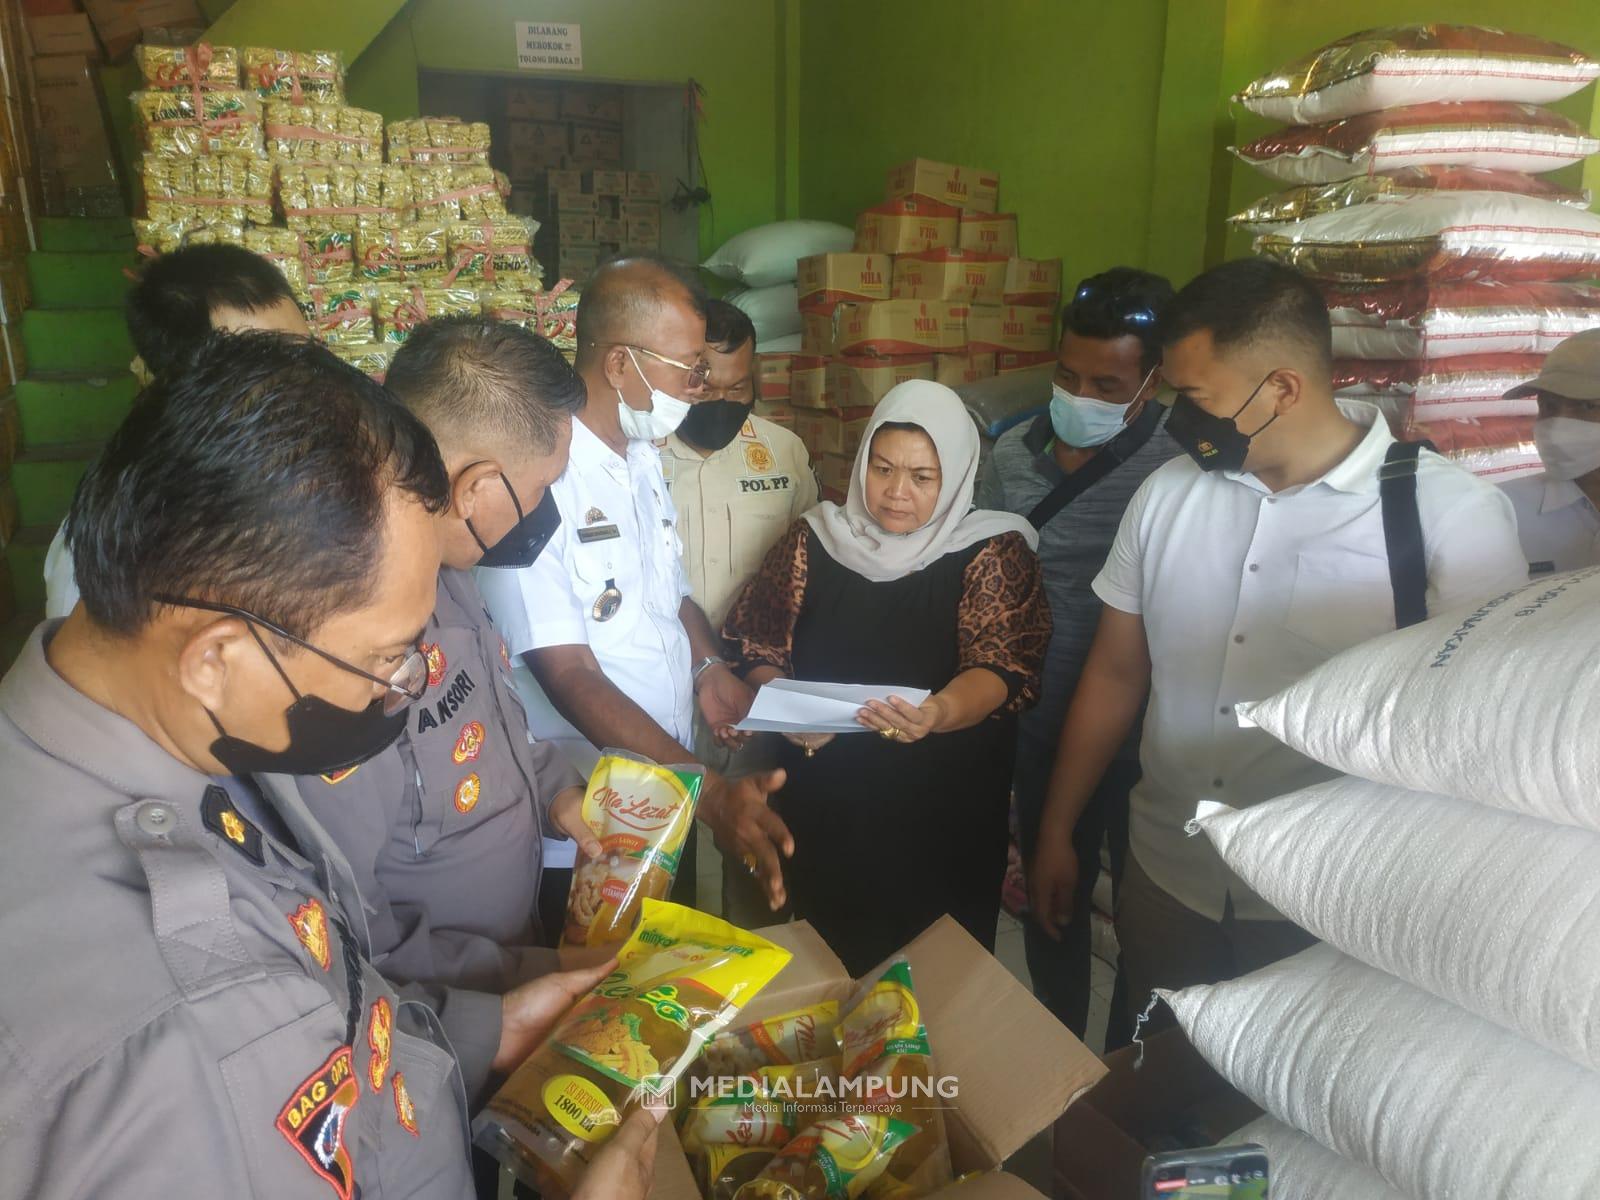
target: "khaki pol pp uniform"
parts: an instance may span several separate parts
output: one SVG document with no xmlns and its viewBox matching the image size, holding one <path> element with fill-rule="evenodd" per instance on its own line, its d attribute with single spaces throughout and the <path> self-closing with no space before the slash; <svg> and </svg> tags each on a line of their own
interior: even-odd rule
<svg viewBox="0 0 1600 1200">
<path fill-rule="evenodd" d="M 285 1200 L 471 1197 L 465 1101 L 456 1064 L 419 989 L 397 992 L 367 961 L 367 923 L 348 866 L 283 777 L 213 780 L 177 762 L 132 724 L 72 689 L 45 661 L 51 623 L 38 629 L 0 688 L 0 1013 L 0 1197 L 227 1197 Z"/>
</svg>

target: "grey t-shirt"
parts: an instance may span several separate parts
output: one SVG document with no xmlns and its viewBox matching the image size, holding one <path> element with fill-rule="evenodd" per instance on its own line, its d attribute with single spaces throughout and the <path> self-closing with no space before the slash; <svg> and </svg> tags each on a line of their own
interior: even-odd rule
<svg viewBox="0 0 1600 1200">
<path fill-rule="evenodd" d="M 1020 732 L 1047 744 L 1055 743 L 1097 627 L 1102 606 L 1090 586 L 1106 560 L 1128 503 L 1148 475 L 1182 451 L 1166 433 L 1164 415 L 1147 441 L 1129 458 L 1060 511 L 1040 531 L 1039 559 L 1055 626 L 1045 662 L 1040 703 L 1020 716 Z M 1008 431 L 997 442 L 980 477 L 975 499 L 979 507 L 1003 510 L 1025 516 L 1066 478 L 1050 451 L 1053 435 L 1047 413 Z M 1138 759 L 1138 728 L 1118 752 L 1118 758 Z"/>
</svg>

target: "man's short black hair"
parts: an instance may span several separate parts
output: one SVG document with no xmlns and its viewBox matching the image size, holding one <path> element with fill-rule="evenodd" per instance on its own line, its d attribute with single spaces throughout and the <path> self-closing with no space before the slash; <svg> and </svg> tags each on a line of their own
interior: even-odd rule
<svg viewBox="0 0 1600 1200">
<path fill-rule="evenodd" d="M 417 327 L 395 356 L 385 377 L 385 386 L 446 444 L 468 441 L 479 446 L 503 446 L 520 453 L 549 453 L 557 447 L 560 430 L 583 404 L 586 392 L 581 378 L 551 342 L 516 325 L 479 316 L 464 315 L 430 320 Z"/>
<path fill-rule="evenodd" d="M 706 317 L 708 297 L 692 271 L 673 260 L 654 253 L 629 252 L 602 265 L 583 288 L 576 316 L 577 360 L 582 368 L 614 345 L 637 345 L 647 335 L 663 306 L 684 298 L 701 318 Z"/>
<path fill-rule="evenodd" d="M 125 302 L 126 319 L 134 346 L 149 372 L 156 377 L 168 371 L 212 333 L 212 310 L 226 306 L 244 312 L 257 312 L 281 301 L 297 302 L 285 277 L 271 262 L 237 245 L 217 244 L 182 248 L 157 258 L 148 265 L 128 293 Z"/>
<path fill-rule="evenodd" d="M 137 634 L 150 620 L 157 593 L 233 604 L 305 638 L 331 616 L 363 605 L 372 593 L 383 533 L 386 496 L 396 487 L 439 512 L 448 501 L 448 480 L 434 440 L 419 420 L 366 376 L 309 339 L 253 332 L 214 334 L 170 374 L 148 386 L 79 485 L 66 525 L 86 612 L 100 626 L 125 635 Z"/>
<path fill-rule="evenodd" d="M 728 301 L 713 297 L 706 302 L 706 340 L 708 345 L 723 353 L 731 354 L 756 341 L 756 331 L 752 320 L 746 312 Z"/>
<path fill-rule="evenodd" d="M 1331 370 L 1333 354 L 1330 317 L 1322 294 L 1304 275 L 1290 267 L 1265 258 L 1247 258 L 1228 262 L 1202 273 L 1183 287 L 1167 307 L 1158 325 L 1163 348 L 1201 331 L 1209 332 L 1218 351 L 1246 347 L 1263 342 L 1287 343 L 1299 347 L 1318 370 Z"/>
<path fill-rule="evenodd" d="M 1161 346 L 1157 334 L 1158 320 L 1175 293 L 1168 278 L 1131 267 L 1117 267 L 1083 280 L 1063 310 L 1063 331 L 1089 338 L 1111 340 L 1131 335 L 1141 342 L 1141 369 L 1147 373 L 1159 363 Z"/>
</svg>

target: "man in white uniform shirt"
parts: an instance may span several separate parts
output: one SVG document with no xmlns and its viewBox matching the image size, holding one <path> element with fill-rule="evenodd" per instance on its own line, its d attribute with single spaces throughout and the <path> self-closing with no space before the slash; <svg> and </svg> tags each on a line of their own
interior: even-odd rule
<svg viewBox="0 0 1600 1200">
<path fill-rule="evenodd" d="M 479 572 L 479 586 L 511 653 L 523 661 L 516 672 L 534 736 L 560 743 L 577 769 L 588 774 L 602 749 L 624 749 L 663 763 L 693 762 L 694 709 L 726 740 L 734 740 L 729 727 L 744 717 L 754 697 L 721 659 L 721 641 L 694 600 L 682 566 L 674 510 L 654 442 L 671 434 L 704 391 L 706 375 L 704 300 L 693 281 L 662 260 L 638 256 L 606 265 L 585 288 L 577 315 L 578 367 L 588 399 L 575 417 L 568 468 L 551 488 L 563 522 L 542 555 L 530 569 Z M 734 782 L 708 771 L 697 809 L 724 851 L 760 875 L 775 907 L 783 901 L 780 856 L 792 853 L 792 838 L 765 798 L 782 783 L 782 772 L 761 773 Z M 571 843 L 547 842 L 546 865 L 571 866 Z M 561 897 L 551 895 L 540 903 L 546 920 Z M 693 887 L 693 864 L 685 860 L 679 878 Z"/>
<path fill-rule="evenodd" d="M 1502 487 L 1516 510 L 1520 538 L 1532 575 L 1574 570 L 1600 563 L 1600 446 L 1600 328 L 1571 336 L 1549 355 L 1538 378 L 1507 393 L 1509 399 L 1536 395 L 1540 409 L 1534 435 L 1544 464 L 1544 474 L 1510 481 Z"/>
<path fill-rule="evenodd" d="M 1301 949 L 1312 940 L 1247 889 L 1203 838 L 1188 838 L 1183 828 L 1203 798 L 1245 808 L 1335 775 L 1256 729 L 1240 729 L 1233 706 L 1271 695 L 1340 651 L 1395 628 L 1397 606 L 1380 502 L 1379 475 L 1394 438 L 1373 407 L 1335 403 L 1331 385 L 1331 331 L 1320 294 L 1296 271 L 1263 259 L 1230 262 L 1198 277 L 1161 314 L 1162 375 L 1178 394 L 1166 430 L 1188 453 L 1154 472 L 1134 496 L 1095 588 L 1106 608 L 1064 724 L 1030 883 L 1040 920 L 1059 921 L 1070 906 L 1076 870 L 1070 839 L 1078 815 L 1149 694 L 1141 751 L 1142 779 L 1131 795 L 1131 857 L 1118 906 L 1117 926 L 1133 1009 L 1142 1009 L 1156 987 L 1176 988 L 1240 975 Z M 1517 586 L 1527 578 L 1510 504 L 1495 487 L 1425 451 L 1414 475 L 1425 575 L 1427 611 L 1436 613 Z"/>
</svg>

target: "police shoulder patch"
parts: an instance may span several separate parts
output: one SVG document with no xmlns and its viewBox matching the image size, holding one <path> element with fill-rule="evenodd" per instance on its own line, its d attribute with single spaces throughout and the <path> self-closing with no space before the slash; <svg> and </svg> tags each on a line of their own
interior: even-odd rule
<svg viewBox="0 0 1600 1200">
<path fill-rule="evenodd" d="M 287 917 L 297 937 L 313 958 L 324 971 L 329 971 L 331 962 L 331 950 L 326 913 L 318 899 L 314 897 L 308 899 Z"/>
<path fill-rule="evenodd" d="M 297 1088 L 277 1117 L 276 1127 L 315 1172 L 330 1184 L 340 1200 L 352 1200 L 355 1187 L 353 1163 L 345 1137 L 346 1120 L 359 1099 L 359 1088 L 353 1072 L 351 1047 L 343 1045 Z"/>
<path fill-rule="evenodd" d="M 403 1073 L 397 1071 L 393 1077 L 393 1094 L 398 1122 L 414 1137 L 420 1137 L 415 1109 L 406 1086 Z"/>
<path fill-rule="evenodd" d="M 260 829 L 237 811 L 224 788 L 211 784 L 205 790 L 201 808 L 203 824 L 256 864 L 264 865 L 263 837 Z"/>
<path fill-rule="evenodd" d="M 371 1054 L 369 1062 L 369 1084 L 374 1093 L 381 1092 L 391 1059 L 393 1015 L 388 999 L 381 997 L 374 1002 L 369 1020 L 367 1040 Z"/>
</svg>

